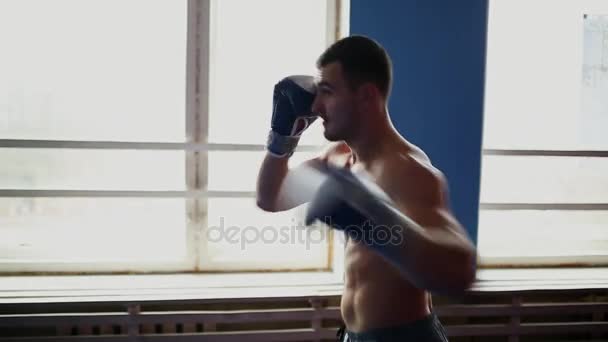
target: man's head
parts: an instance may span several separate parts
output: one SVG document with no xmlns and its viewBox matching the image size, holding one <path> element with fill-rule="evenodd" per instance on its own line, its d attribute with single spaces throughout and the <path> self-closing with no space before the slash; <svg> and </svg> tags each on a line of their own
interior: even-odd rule
<svg viewBox="0 0 608 342">
<path fill-rule="evenodd" d="M 325 135 L 328 140 L 346 140 L 375 118 L 376 112 L 383 111 L 390 93 L 392 82 L 392 67 L 390 58 L 382 46 L 372 39 L 362 36 L 351 36 L 342 39 L 331 45 L 317 60 L 317 66 L 321 74 L 316 98 L 313 107 L 313 111 L 319 112 L 324 120 Z"/>
</svg>

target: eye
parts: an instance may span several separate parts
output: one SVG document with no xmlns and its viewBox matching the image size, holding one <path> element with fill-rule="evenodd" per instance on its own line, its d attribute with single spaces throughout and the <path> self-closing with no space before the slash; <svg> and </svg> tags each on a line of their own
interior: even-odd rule
<svg viewBox="0 0 608 342">
<path fill-rule="evenodd" d="M 331 93 L 331 89 L 330 89 L 327 87 L 320 87 L 319 91 L 321 91 L 319 92 L 326 95 Z"/>
</svg>

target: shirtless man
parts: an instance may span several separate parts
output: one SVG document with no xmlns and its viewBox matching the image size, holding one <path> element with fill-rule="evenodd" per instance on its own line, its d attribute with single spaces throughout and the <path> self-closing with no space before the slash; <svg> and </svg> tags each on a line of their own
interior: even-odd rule
<svg viewBox="0 0 608 342">
<path fill-rule="evenodd" d="M 317 60 L 321 79 L 298 77 L 285 79 L 275 87 L 274 109 L 267 153 L 258 175 L 257 204 L 261 209 L 272 212 L 286 210 L 307 202 L 318 201 L 309 205 L 323 208 L 333 206 L 318 202 L 324 200 L 334 201 L 335 189 L 329 189 L 326 178 L 311 176 L 329 166 L 340 169 L 376 184 L 393 206 L 402 217 L 398 223 L 405 229 L 399 244 L 381 246 L 351 238 L 347 240 L 345 248 L 345 281 L 340 310 L 347 332 L 339 338 L 344 341 L 447 341 L 443 328 L 430 307 L 430 292 L 451 294 L 466 290 L 474 280 L 476 252 L 466 233 L 449 210 L 446 179 L 434 166 L 423 151 L 409 142 L 397 132 L 390 120 L 387 107 L 392 81 L 392 64 L 386 51 L 374 40 L 361 36 L 351 36 L 334 43 Z M 288 159 L 296 145 L 300 135 L 314 118 L 317 114 L 323 122 L 325 137 L 333 143 L 320 156 L 294 168 L 288 168 Z M 339 215 L 329 211 L 310 214 L 321 220 L 324 215 L 339 221 Z M 347 216 L 372 216 L 349 206 Z M 384 224 L 383 217 L 374 216 L 376 223 Z M 375 197 L 378 192 L 370 192 L 369 198 L 379 203 Z M 334 228 L 343 229 L 340 224 L 329 224 Z M 385 222 L 396 224 L 394 219 Z"/>
</svg>

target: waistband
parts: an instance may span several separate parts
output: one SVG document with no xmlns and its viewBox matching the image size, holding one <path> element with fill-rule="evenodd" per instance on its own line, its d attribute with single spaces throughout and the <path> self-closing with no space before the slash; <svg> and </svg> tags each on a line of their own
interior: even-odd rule
<svg viewBox="0 0 608 342">
<path fill-rule="evenodd" d="M 393 341 L 410 340 L 414 341 L 419 340 L 425 340 L 429 337 L 438 333 L 443 329 L 435 313 L 432 313 L 427 316 L 419 320 L 399 325 L 373 329 L 361 332 L 353 332 L 346 330 L 346 334 L 348 337 L 348 341 Z"/>
</svg>

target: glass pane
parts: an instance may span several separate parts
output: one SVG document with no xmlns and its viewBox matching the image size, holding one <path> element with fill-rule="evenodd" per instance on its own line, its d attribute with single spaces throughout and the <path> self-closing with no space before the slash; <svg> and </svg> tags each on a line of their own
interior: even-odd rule
<svg viewBox="0 0 608 342">
<path fill-rule="evenodd" d="M 327 267 L 328 259 L 328 250 L 327 237 L 329 230 L 323 227 L 313 228 L 304 226 L 305 205 L 289 211 L 274 213 L 263 212 L 255 206 L 255 199 L 209 199 L 209 207 L 208 228 L 205 235 L 207 242 L 207 254 L 202 262 L 203 268 L 218 269 L 242 269 L 247 268 L 270 269 L 301 268 L 322 268 Z"/>
<path fill-rule="evenodd" d="M 498 203 L 608 203 L 608 158 L 568 157 L 494 156 L 484 156 L 482 167 L 481 202 Z"/>
<path fill-rule="evenodd" d="M 608 139 L 605 133 L 608 126 L 608 21 L 608 15 L 586 15 L 584 21 L 583 77 L 582 92 L 582 103 L 583 129 L 587 134 L 585 137 L 587 143 L 604 147 L 608 146 Z M 608 6 L 604 9 L 608 11 Z"/>
<path fill-rule="evenodd" d="M 56 0 L 2 0 L 0 4 L 0 90 L 0 137 L 14 139 L 119 140 L 130 141 L 183 141 L 185 136 L 185 75 L 187 14 L 185 1 L 113 0 L 108 1 Z"/>
<path fill-rule="evenodd" d="M 326 32 L 327 1 L 323 0 L 270 0 L 262 1 L 216 0 L 211 2 L 213 16 L 211 61 L 209 137 L 210 142 L 218 143 L 222 142 L 264 144 L 269 130 L 272 111 L 272 93 L 274 84 L 283 77 L 293 74 L 318 74 L 314 63 L 327 45 Z M 323 142 L 322 127 L 317 120 L 313 127 L 309 128 L 302 138 L 302 144 L 319 144 Z"/>
<path fill-rule="evenodd" d="M 82 198 L 0 198 L 0 261 L 40 261 L 79 262 L 129 261 L 172 260 L 186 258 L 186 212 L 184 199 L 128 199 L 100 198 L 96 199 Z"/>
<path fill-rule="evenodd" d="M 564 256 L 608 255 L 608 211 L 534 211 L 528 210 L 512 211 L 480 210 L 478 245 L 480 257 L 497 257 Z"/>
<path fill-rule="evenodd" d="M 220 152 L 209 152 L 209 189 L 217 191 L 255 191 L 258 173 L 266 152 L 254 152 L 232 151 L 226 152 L 222 151 Z M 310 152 L 296 152 L 290 159 L 289 163 L 290 167 L 296 167 L 302 162 L 318 156 L 318 153 Z"/>
<path fill-rule="evenodd" d="M 185 153 L 181 151 L 153 151 L 60 149 L 62 150 L 42 149 L 18 149 L 8 148 L 0 150 L 0 164 L 4 165 L 0 171 L 0 188 L 9 189 L 56 189 L 75 190 L 80 189 L 103 190 L 185 190 Z"/>
<path fill-rule="evenodd" d="M 585 29 L 584 14 L 595 13 L 608 14 L 608 2 L 591 0 L 569 1 L 537 0 L 510 0 L 506 1 L 491 1 L 490 7 L 488 35 L 484 129 L 484 147 L 510 149 L 608 149 L 608 135 L 604 133 L 608 123 L 608 98 L 606 94 L 607 64 L 603 64 L 601 75 L 605 79 L 593 89 L 588 86 L 583 71 L 588 69 L 589 63 L 599 52 L 599 45 L 603 54 L 608 53 L 608 40 L 599 40 L 600 36 Z M 601 101 L 601 104 L 590 105 L 591 101 Z"/>
</svg>

